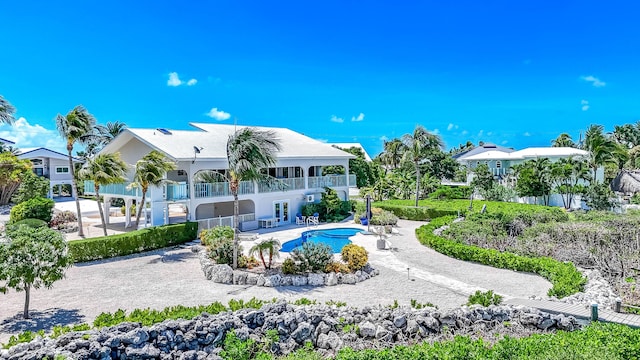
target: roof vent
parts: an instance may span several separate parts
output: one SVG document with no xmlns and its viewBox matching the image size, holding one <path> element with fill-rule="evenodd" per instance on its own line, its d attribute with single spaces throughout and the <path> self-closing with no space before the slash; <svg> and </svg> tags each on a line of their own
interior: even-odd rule
<svg viewBox="0 0 640 360">
<path fill-rule="evenodd" d="M 172 133 L 168 130 L 164 128 L 157 128 L 157 132 L 158 131 L 163 134 L 166 135 L 171 135 Z"/>
</svg>

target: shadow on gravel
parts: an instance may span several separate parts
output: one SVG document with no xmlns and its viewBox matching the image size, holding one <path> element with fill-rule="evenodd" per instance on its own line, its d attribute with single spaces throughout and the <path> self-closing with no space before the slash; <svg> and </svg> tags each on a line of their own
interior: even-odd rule
<svg viewBox="0 0 640 360">
<path fill-rule="evenodd" d="M 145 252 L 132 254 L 123 256 L 80 263 L 75 263 L 74 266 L 79 267 L 84 267 L 109 263 L 136 258 L 155 256 L 168 257 L 174 258 L 178 254 L 180 261 L 186 261 L 187 258 L 198 256 L 189 249 L 182 248 L 179 246 L 174 246 L 165 248 L 147 251 Z M 160 259 L 154 258 L 149 261 L 149 263 L 161 261 Z"/>
<path fill-rule="evenodd" d="M 5 333 L 15 333 L 27 330 L 33 331 L 44 330 L 45 332 L 49 332 L 57 325 L 66 325 L 79 324 L 84 321 L 84 316 L 80 315 L 77 309 L 70 310 L 57 308 L 54 308 L 43 311 L 30 311 L 30 319 L 24 319 L 21 312 L 17 313 L 14 316 L 4 319 L 0 323 L 0 332 Z"/>
<path fill-rule="evenodd" d="M 309 286 L 279 286 L 273 288 L 279 292 L 279 293 L 294 294 L 303 294 L 315 292 L 318 288 L 322 288 L 321 287 Z"/>
<path fill-rule="evenodd" d="M 184 262 L 196 256 L 195 253 L 189 252 L 182 252 L 180 253 L 159 253 L 159 258 L 155 258 L 148 261 L 148 264 L 167 263 Z"/>
</svg>

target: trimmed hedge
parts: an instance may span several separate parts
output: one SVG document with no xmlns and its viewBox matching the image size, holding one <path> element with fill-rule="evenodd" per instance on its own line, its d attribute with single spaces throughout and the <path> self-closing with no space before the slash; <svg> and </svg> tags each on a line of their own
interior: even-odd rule
<svg viewBox="0 0 640 360">
<path fill-rule="evenodd" d="M 114 257 L 127 255 L 174 245 L 197 239 L 198 224 L 195 222 L 187 222 L 185 223 L 152 227 L 121 234 L 73 241 L 68 242 L 69 248 L 69 252 L 75 262 L 83 262 Z"/>
<path fill-rule="evenodd" d="M 445 216 L 456 215 L 460 212 L 457 210 L 441 209 L 425 207 L 421 207 L 398 205 L 393 205 L 382 203 L 375 203 L 375 206 L 391 212 L 398 217 L 403 219 L 417 221 L 426 221 Z M 459 213 L 462 215 L 467 211 L 463 211 Z"/>
<path fill-rule="evenodd" d="M 551 282 L 552 286 L 547 295 L 562 298 L 583 290 L 586 280 L 571 262 L 564 263 L 548 257 L 531 258 L 507 252 L 503 252 L 493 249 L 486 249 L 457 242 L 436 235 L 432 232 L 441 226 L 448 225 L 454 220 L 455 216 L 446 216 L 435 219 L 428 224 L 416 229 L 416 236 L 421 243 L 445 255 L 464 261 L 472 261 L 498 268 L 503 268 L 518 271 L 537 273 Z"/>
</svg>

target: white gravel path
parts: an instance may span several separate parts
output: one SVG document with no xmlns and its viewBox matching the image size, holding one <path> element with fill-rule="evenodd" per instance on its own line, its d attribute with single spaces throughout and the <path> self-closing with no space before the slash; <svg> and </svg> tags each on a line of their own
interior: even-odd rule
<svg viewBox="0 0 640 360">
<path fill-rule="evenodd" d="M 299 288 L 287 287 L 271 288 L 215 284 L 205 279 L 196 256 L 190 249 L 167 249 L 126 257 L 77 265 L 67 271 L 66 278 L 54 284 L 53 288 L 32 291 L 31 300 L 32 321 L 21 318 L 24 294 L 12 292 L 0 296 L 0 342 L 5 342 L 10 335 L 26 329 L 50 328 L 54 325 L 90 322 L 101 312 L 112 312 L 118 309 L 153 308 L 159 309 L 180 304 L 190 306 L 220 301 L 224 303 L 233 298 L 248 300 L 254 296 L 261 299 L 282 298 L 292 300 L 305 297 L 322 302 L 330 300 L 343 301 L 350 305 L 361 306 L 376 304 L 391 304 L 395 299 L 401 304 L 409 304 L 412 298 L 422 303 L 431 302 L 443 309 L 456 307 L 466 302 L 468 295 L 476 290 L 492 289 L 508 298 L 527 298 L 531 295 L 545 296 L 551 284 L 539 276 L 459 261 L 442 255 L 420 244 L 415 237 L 415 229 L 425 223 L 400 220 L 399 227 L 400 234 L 388 238 L 396 251 L 376 250 L 376 236 L 359 234 L 352 238 L 354 243 L 365 246 L 369 252 L 372 265 L 380 270 L 380 275 L 359 284 L 317 288 L 307 287 Z M 267 237 L 274 236 L 284 241 L 295 238 L 306 228 L 301 227 L 268 233 Z M 343 226 L 354 227 L 354 224 L 339 224 Z M 332 224 L 321 227 L 336 227 Z"/>
</svg>

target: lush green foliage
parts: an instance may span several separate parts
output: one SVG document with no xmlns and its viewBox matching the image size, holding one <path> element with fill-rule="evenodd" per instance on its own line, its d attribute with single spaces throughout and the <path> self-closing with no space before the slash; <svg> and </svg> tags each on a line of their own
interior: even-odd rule
<svg viewBox="0 0 640 360">
<path fill-rule="evenodd" d="M 194 222 L 187 222 L 178 224 L 151 227 L 127 233 L 102 237 L 71 241 L 69 243 L 69 252 L 75 262 L 82 262 L 113 257 L 126 255 L 179 244 L 196 239 L 198 225 Z"/>
<path fill-rule="evenodd" d="M 16 193 L 14 194 L 12 201 L 17 204 L 24 202 L 37 197 L 46 198 L 48 194 L 50 183 L 49 179 L 37 175 L 30 171 L 27 171 L 21 178 L 21 182 Z"/>
<path fill-rule="evenodd" d="M 23 179 L 29 174 L 33 174 L 31 167 L 31 163 L 28 159 L 20 160 L 13 154 L 9 152 L 2 152 L 0 155 L 0 205 L 7 204 L 18 189 Z"/>
<path fill-rule="evenodd" d="M 54 201 L 50 199 L 40 197 L 36 197 L 16 205 L 11 209 L 10 216 L 10 224 L 25 219 L 39 219 L 49 223 L 52 217 L 52 212 L 54 205 Z"/>
<path fill-rule="evenodd" d="M 39 227 L 35 228 L 25 225 L 20 225 L 11 230 L 8 234 L 10 241 L 6 242 L 0 242 L 0 292 L 5 293 L 8 287 L 18 291 L 25 291 L 27 295 L 24 311 L 24 318 L 28 318 L 29 294 L 31 289 L 38 289 L 42 287 L 49 288 L 57 281 L 63 278 L 65 270 L 72 265 L 72 260 L 67 253 L 67 245 L 61 233 L 46 227 Z"/>
<path fill-rule="evenodd" d="M 9 235 L 13 229 L 16 229 L 23 225 L 33 228 L 47 227 L 48 225 L 45 221 L 38 219 L 23 219 L 12 224 L 8 224 L 6 230 Z"/>
<path fill-rule="evenodd" d="M 283 274 L 287 275 L 288 274 L 295 274 L 297 270 L 296 271 L 296 266 L 295 262 L 291 257 L 287 258 L 283 261 L 281 269 Z"/>
<path fill-rule="evenodd" d="M 250 250 L 249 255 L 254 256 L 252 255 L 258 254 L 259 258 L 260 258 L 263 265 L 266 269 L 270 269 L 272 265 L 272 261 L 274 257 L 279 257 L 279 250 L 281 246 L 280 241 L 274 238 L 269 238 L 269 239 L 261 241 L 254 245 Z M 268 259 L 268 263 L 266 262 L 265 257 L 269 258 Z"/>
<path fill-rule="evenodd" d="M 463 199 L 469 199 L 472 191 L 472 188 L 468 186 L 453 186 L 441 185 L 433 193 L 429 194 L 429 199 L 440 200 Z"/>
<path fill-rule="evenodd" d="M 316 213 L 318 213 L 320 222 L 337 222 L 342 220 L 348 216 L 353 206 L 351 200 L 343 201 L 338 198 L 337 195 L 333 189 L 329 189 L 329 193 L 325 192 L 322 196 L 322 200 L 318 203 L 307 203 L 301 207 L 301 214 L 305 216 L 311 216 Z"/>
<path fill-rule="evenodd" d="M 561 298 L 583 290 L 586 280 L 572 263 L 563 263 L 547 257 L 538 257 L 534 258 L 517 255 L 509 252 L 502 252 L 492 249 L 484 249 L 479 247 L 468 245 L 441 237 L 434 234 L 433 230 L 451 223 L 454 217 L 449 216 L 435 219 L 428 224 L 417 229 L 416 234 L 420 242 L 443 254 L 465 261 L 472 261 L 495 267 L 537 273 L 550 281 L 553 285 L 548 294 Z"/>
<path fill-rule="evenodd" d="M 212 228 L 203 230 L 200 232 L 199 237 L 202 245 L 209 246 L 213 244 L 222 238 L 227 239 L 233 239 L 234 235 L 234 229 L 229 226 L 217 226 Z"/>
<path fill-rule="evenodd" d="M 233 239 L 224 238 L 220 238 L 213 243 L 209 247 L 209 257 L 213 259 L 217 264 L 223 264 L 232 265 L 233 263 L 234 243 Z M 241 253 L 243 249 L 241 245 L 238 245 L 238 252 Z M 237 261 L 240 262 L 240 257 Z"/>
<path fill-rule="evenodd" d="M 363 268 L 367 264 L 368 260 L 368 255 L 366 250 L 361 246 L 353 244 L 349 244 L 344 246 L 341 252 L 341 256 L 342 260 L 346 263 L 349 269 L 354 272 Z"/>
<path fill-rule="evenodd" d="M 596 210 L 610 210 L 615 204 L 614 200 L 615 196 L 611 190 L 609 184 L 603 183 L 596 183 L 590 185 L 586 190 L 586 202 L 589 207 Z"/>
<path fill-rule="evenodd" d="M 296 272 L 300 273 L 313 272 L 324 272 L 326 267 L 332 260 L 333 256 L 333 252 L 330 246 L 322 243 L 308 242 L 303 243 L 302 247 L 294 249 L 290 254 L 294 262 L 297 263 L 296 268 Z"/>
<path fill-rule="evenodd" d="M 486 307 L 493 305 L 497 305 L 501 304 L 503 297 L 500 295 L 494 293 L 492 289 L 485 292 L 482 292 L 478 289 L 474 294 L 470 295 L 468 299 L 467 305 L 471 305 L 476 304 Z"/>
</svg>

